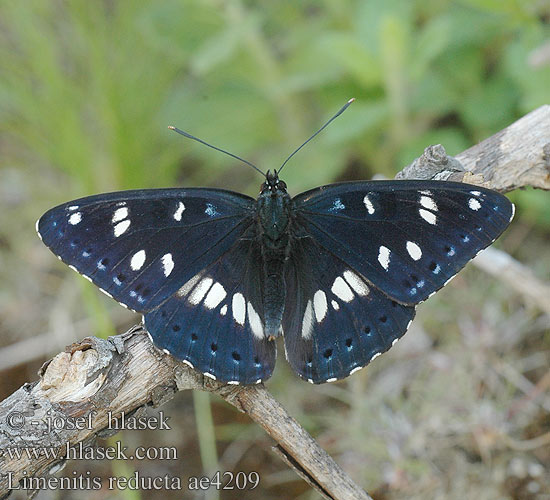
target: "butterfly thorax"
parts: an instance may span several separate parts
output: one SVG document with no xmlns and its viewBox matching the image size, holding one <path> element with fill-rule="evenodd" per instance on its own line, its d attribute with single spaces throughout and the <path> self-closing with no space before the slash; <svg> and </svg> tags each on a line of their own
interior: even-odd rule
<svg viewBox="0 0 550 500">
<path fill-rule="evenodd" d="M 266 248 L 274 251 L 277 253 L 285 250 L 288 244 L 288 238 L 291 208 L 291 199 L 286 190 L 286 184 L 278 179 L 276 172 L 272 174 L 268 172 L 266 180 L 262 185 L 260 194 L 257 200 L 257 214 L 259 226 L 259 233 Z"/>
<path fill-rule="evenodd" d="M 261 243 L 263 264 L 265 327 L 267 337 L 275 337 L 279 334 L 284 308 L 285 297 L 284 266 L 290 252 L 290 234 L 292 201 L 286 190 L 286 184 L 278 178 L 276 171 L 272 173 L 268 171 L 265 181 L 262 185 L 260 194 L 257 200 L 257 213 L 258 233 Z"/>
</svg>

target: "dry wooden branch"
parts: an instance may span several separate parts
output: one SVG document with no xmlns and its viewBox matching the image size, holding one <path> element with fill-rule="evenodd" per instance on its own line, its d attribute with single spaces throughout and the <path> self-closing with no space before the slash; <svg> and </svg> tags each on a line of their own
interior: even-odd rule
<svg viewBox="0 0 550 500">
<path fill-rule="evenodd" d="M 0 497 L 9 494 L 9 480 L 13 486 L 23 477 L 46 476 L 58 470 L 63 461 L 66 443 L 72 446 L 82 443 L 90 446 L 109 426 L 109 414 L 118 415 L 141 411 L 147 405 L 158 406 L 171 399 L 178 390 L 197 389 L 216 393 L 260 424 L 278 443 L 277 450 L 306 480 L 327 498 L 340 499 L 369 499 L 367 493 L 357 486 L 261 385 L 244 387 L 225 385 L 207 378 L 159 351 L 152 345 L 140 326 L 106 341 L 91 336 L 70 346 L 42 368 L 39 381 L 23 386 L 0 404 L 0 478 Z M 432 146 L 415 162 L 400 173 L 397 178 L 433 178 L 465 181 L 506 191 L 527 185 L 550 190 L 550 106 L 543 106 L 486 140 L 455 158 L 448 157 L 441 146 Z M 7 449 L 24 448 L 58 447 L 60 452 L 58 459 L 48 458 L 44 455 L 32 459 L 24 453 L 19 459 L 9 455 Z M 89 417 L 90 424 L 78 429 L 63 428 L 51 433 L 47 424 L 57 417 L 62 422 Z"/>
<path fill-rule="evenodd" d="M 441 145 L 431 146 L 426 149 L 423 155 L 396 175 L 396 179 L 434 179 L 459 181 L 485 186 L 503 192 L 528 186 L 542 189 L 550 190 L 550 105 L 544 105 L 531 112 L 501 131 L 454 157 L 448 156 Z"/>
<path fill-rule="evenodd" d="M 538 279 L 531 270 L 501 250 L 489 247 L 473 259 L 473 264 L 506 283 L 509 287 L 521 294 L 547 314 L 550 315 L 550 284 Z"/>
</svg>

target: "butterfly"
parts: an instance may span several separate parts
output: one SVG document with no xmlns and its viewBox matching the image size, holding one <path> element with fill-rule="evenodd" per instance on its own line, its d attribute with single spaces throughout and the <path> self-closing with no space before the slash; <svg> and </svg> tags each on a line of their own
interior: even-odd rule
<svg viewBox="0 0 550 500">
<path fill-rule="evenodd" d="M 39 236 L 55 255 L 122 305 L 143 315 L 144 325 L 155 345 L 208 377 L 232 384 L 254 384 L 270 378 L 276 361 L 276 338 L 283 336 L 286 356 L 296 374 L 312 383 L 329 382 L 349 376 L 392 347 L 406 332 L 415 314 L 415 307 L 445 285 L 465 264 L 500 235 L 513 219 L 514 206 L 506 197 L 494 191 L 469 184 L 440 181 L 359 181 L 327 185 L 290 197 L 285 182 L 278 177 L 281 169 L 267 172 L 257 199 L 228 190 L 197 188 L 145 189 L 101 194 L 67 202 L 46 212 L 36 224 Z"/>
</svg>

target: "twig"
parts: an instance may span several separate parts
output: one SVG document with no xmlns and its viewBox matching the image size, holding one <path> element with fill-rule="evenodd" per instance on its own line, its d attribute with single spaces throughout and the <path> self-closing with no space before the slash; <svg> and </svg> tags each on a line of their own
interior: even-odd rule
<svg viewBox="0 0 550 500">
<path fill-rule="evenodd" d="M 541 310 L 550 315 L 550 284 L 546 283 L 535 276 L 530 269 L 525 266 L 503 251 L 495 248 L 489 247 L 473 259 L 472 263 L 489 274 L 505 282 L 508 286 L 529 299 L 533 303 L 537 305 Z"/>
<path fill-rule="evenodd" d="M 143 333 L 142 327 L 137 327 L 126 333 L 113 337 L 107 341 L 92 337 L 70 346 L 42 368 L 39 381 L 23 386 L 0 404 L 0 448 L 2 455 L 0 462 L 0 496 L 9 494 L 7 479 L 14 484 L 25 476 L 44 476 L 56 471 L 63 462 L 66 443 L 72 446 L 82 443 L 92 445 L 98 435 L 105 434 L 109 424 L 109 412 L 116 416 L 136 411 L 148 405 L 158 406 L 171 399 L 178 390 L 197 389 L 216 393 L 260 424 L 277 442 L 277 449 L 293 467 L 327 498 L 343 500 L 369 498 L 274 399 L 263 386 L 228 386 L 207 378 L 157 350 Z M 436 178 L 456 180 L 479 184 L 505 191 L 528 185 L 550 190 L 550 106 L 543 106 L 497 134 L 452 159 L 440 145 L 427 148 L 424 155 L 400 173 L 397 178 Z M 49 458 L 42 454 L 35 458 L 22 454 L 20 458 L 10 456 L 7 449 L 34 447 L 59 447 L 59 458 Z M 47 424 L 57 417 L 61 421 L 89 416 L 91 425 L 80 429 L 65 428 L 51 432 Z"/>
<path fill-rule="evenodd" d="M 423 155 L 396 175 L 396 179 L 436 179 L 466 182 L 485 186 L 503 192 L 528 186 L 542 189 L 550 190 L 550 105 L 544 105 L 531 112 L 501 131 L 454 157 L 448 156 L 441 145 L 431 146 L 426 149 Z"/>
</svg>

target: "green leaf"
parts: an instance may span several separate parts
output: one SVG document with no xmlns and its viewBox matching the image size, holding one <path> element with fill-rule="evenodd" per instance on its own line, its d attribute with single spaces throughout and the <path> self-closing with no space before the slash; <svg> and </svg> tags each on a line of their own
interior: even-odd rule
<svg viewBox="0 0 550 500">
<path fill-rule="evenodd" d="M 476 131 L 475 138 L 479 140 L 505 127 L 514 120 L 514 112 L 518 94 L 514 84 L 507 78 L 501 75 L 493 77 L 478 87 L 472 92 L 464 96 L 461 104 L 461 116 L 467 126 Z"/>
<path fill-rule="evenodd" d="M 372 52 L 353 35 L 344 33 L 331 33 L 322 36 L 318 43 L 321 49 L 325 52 L 326 56 L 338 67 L 340 67 L 350 74 L 360 85 L 369 86 L 379 85 L 382 80 L 382 74 L 379 62 Z"/>
<path fill-rule="evenodd" d="M 426 76 L 434 60 L 444 52 L 448 45 L 449 41 L 450 22 L 448 18 L 444 17 L 440 17 L 430 21 L 419 33 L 415 44 L 414 57 L 411 58 L 410 67 L 411 78 L 415 80 L 420 80 Z"/>
</svg>

